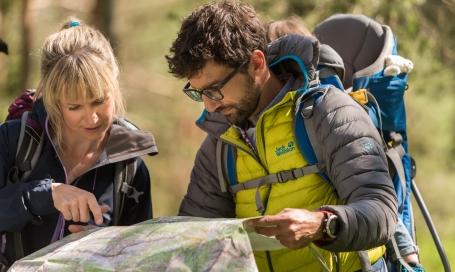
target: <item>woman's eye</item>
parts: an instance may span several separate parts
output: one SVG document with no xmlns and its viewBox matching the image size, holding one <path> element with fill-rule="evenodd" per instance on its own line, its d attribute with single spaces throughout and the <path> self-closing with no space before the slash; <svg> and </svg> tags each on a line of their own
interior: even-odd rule
<svg viewBox="0 0 455 272">
<path fill-rule="evenodd" d="M 71 106 L 68 108 L 71 112 L 72 111 L 79 109 L 81 107 L 78 105 L 74 105 L 76 106 Z"/>
<path fill-rule="evenodd" d="M 95 105 L 99 105 L 104 103 L 104 99 L 102 98 L 98 99 L 97 99 L 93 101 L 94 106 Z"/>
</svg>

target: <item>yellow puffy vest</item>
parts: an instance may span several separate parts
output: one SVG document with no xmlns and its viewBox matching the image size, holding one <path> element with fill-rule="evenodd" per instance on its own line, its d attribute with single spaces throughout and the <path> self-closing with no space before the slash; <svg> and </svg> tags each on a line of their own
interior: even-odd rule
<svg viewBox="0 0 455 272">
<path fill-rule="evenodd" d="M 222 140 L 235 146 L 237 150 L 236 164 L 237 180 L 240 183 L 285 170 L 302 167 L 308 164 L 301 154 L 294 133 L 294 116 L 295 92 L 289 92 L 281 101 L 264 112 L 260 117 L 256 126 L 257 155 L 246 145 L 237 129 L 231 127 L 221 136 Z M 276 183 L 271 186 L 263 186 L 259 189 L 262 200 L 266 209 L 264 214 L 277 214 L 285 208 L 303 208 L 314 211 L 323 205 L 338 204 L 343 204 L 341 200 L 337 198 L 333 188 L 317 174 L 312 174 L 284 183 Z M 269 254 L 274 271 L 323 271 L 320 263 L 308 247 L 295 250 L 286 249 L 266 252 L 254 252 L 259 271 L 269 271 L 266 254 Z M 240 191 L 235 195 L 236 207 L 236 214 L 238 218 L 243 218 L 261 215 L 256 209 L 255 195 L 256 188 Z M 356 252 L 337 253 L 340 272 L 361 270 L 359 259 Z M 334 253 L 313 246 L 323 256 L 327 265 L 331 271 L 335 271 Z M 379 259 L 385 252 L 384 246 L 367 251 L 372 263 Z"/>
</svg>

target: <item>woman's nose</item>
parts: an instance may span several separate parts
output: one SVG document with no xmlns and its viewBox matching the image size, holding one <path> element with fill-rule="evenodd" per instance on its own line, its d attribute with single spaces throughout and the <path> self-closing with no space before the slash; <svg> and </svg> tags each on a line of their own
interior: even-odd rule
<svg viewBox="0 0 455 272">
<path fill-rule="evenodd" d="M 94 124 L 98 123 L 99 119 L 99 115 L 97 111 L 93 109 L 89 109 L 91 110 L 88 110 L 87 115 L 86 114 L 89 124 Z"/>
</svg>

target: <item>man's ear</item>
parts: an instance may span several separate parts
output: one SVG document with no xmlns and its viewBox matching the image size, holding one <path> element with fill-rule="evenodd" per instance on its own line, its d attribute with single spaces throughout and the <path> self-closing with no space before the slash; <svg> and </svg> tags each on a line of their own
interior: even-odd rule
<svg viewBox="0 0 455 272">
<path fill-rule="evenodd" d="M 250 60 L 249 70 L 248 72 L 255 78 L 259 76 L 262 77 L 268 70 L 267 62 L 266 57 L 263 51 L 259 50 L 254 50 L 251 55 Z"/>
</svg>

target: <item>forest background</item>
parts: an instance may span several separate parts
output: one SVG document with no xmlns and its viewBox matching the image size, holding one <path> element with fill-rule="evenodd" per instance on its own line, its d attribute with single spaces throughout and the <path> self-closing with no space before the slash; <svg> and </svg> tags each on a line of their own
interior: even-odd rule
<svg viewBox="0 0 455 272">
<path fill-rule="evenodd" d="M 160 153 L 158 157 L 146 158 L 152 177 L 153 208 L 155 217 L 175 215 L 181 200 L 185 193 L 195 154 L 205 135 L 194 124 L 202 108 L 201 104 L 190 101 L 181 91 L 184 81 L 175 79 L 169 74 L 164 56 L 175 38 L 182 19 L 196 7 L 209 1 L 169 0 L 165 1 L 153 0 L 13 0 L 0 0 L 0 37 L 9 44 L 9 55 L 0 54 L 0 120 L 4 119 L 9 104 L 23 89 L 36 87 L 39 79 L 40 48 L 46 36 L 58 30 L 65 21 L 72 16 L 100 29 L 111 40 L 121 66 L 121 84 L 128 106 L 127 117 L 143 129 L 152 131 L 156 137 Z M 411 74 L 406 99 L 410 150 L 417 163 L 417 183 L 426 201 L 450 260 L 455 260 L 455 217 L 452 210 L 455 204 L 455 36 L 455 0 L 351 0 L 347 1 L 321 0 L 246 0 L 255 7 L 264 21 L 281 19 L 291 15 L 301 16 L 311 30 L 319 22 L 335 13 L 349 13 L 364 14 L 390 26 L 397 37 L 401 55 L 413 60 L 415 68 Z M 418 241 L 426 271 L 443 271 L 436 250 L 419 212 L 416 211 Z"/>
</svg>

